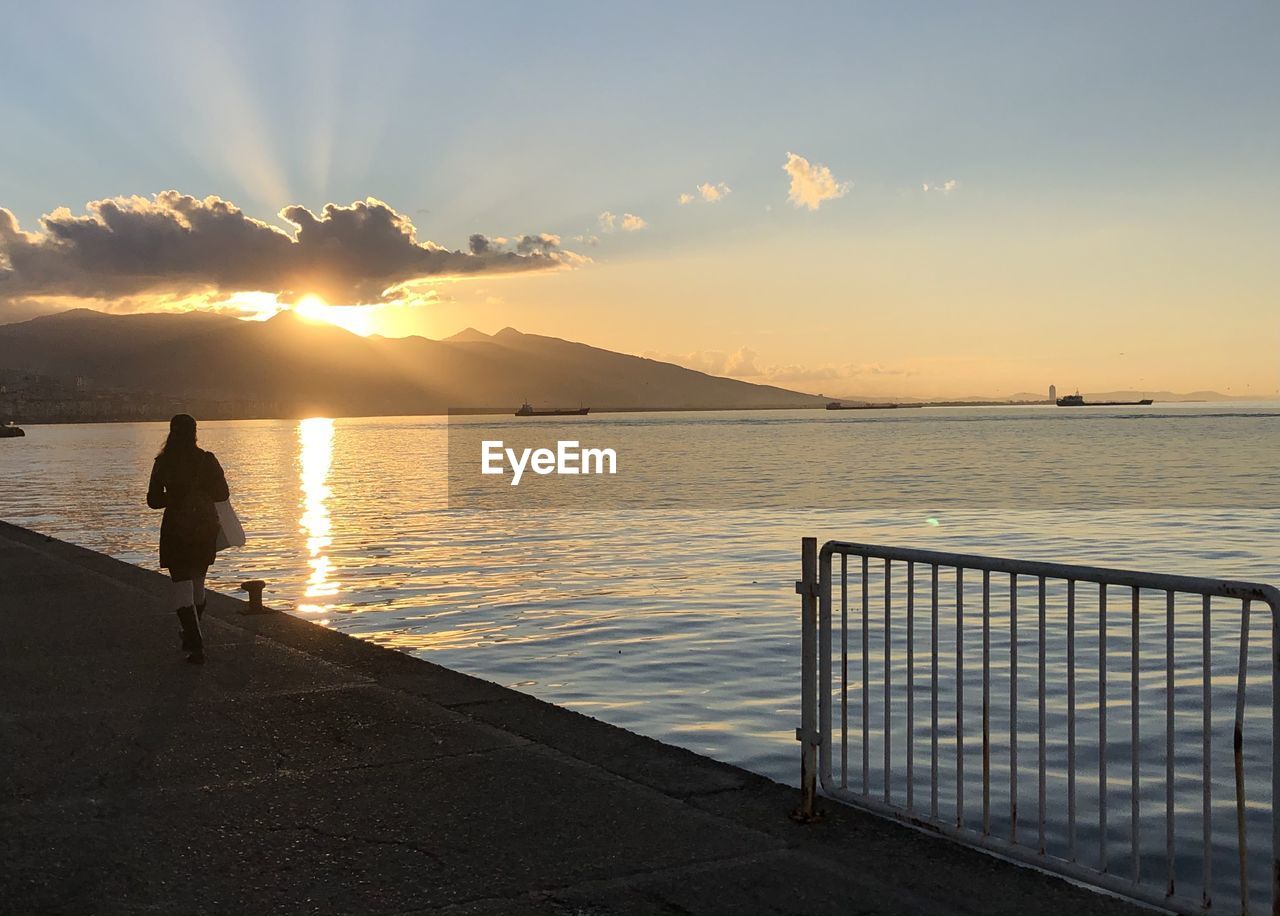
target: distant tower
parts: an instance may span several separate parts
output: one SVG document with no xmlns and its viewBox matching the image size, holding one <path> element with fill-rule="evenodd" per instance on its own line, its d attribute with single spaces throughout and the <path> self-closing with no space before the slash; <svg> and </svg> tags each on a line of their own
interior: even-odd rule
<svg viewBox="0 0 1280 916">
<path fill-rule="evenodd" d="M 1056 401 L 1056 385 L 1050 384 L 1048 391 L 1048 399 L 1051 401 Z"/>
</svg>

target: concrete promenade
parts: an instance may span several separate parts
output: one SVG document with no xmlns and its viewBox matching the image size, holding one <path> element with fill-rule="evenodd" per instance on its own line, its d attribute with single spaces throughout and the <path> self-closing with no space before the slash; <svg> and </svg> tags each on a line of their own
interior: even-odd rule
<svg viewBox="0 0 1280 916">
<path fill-rule="evenodd" d="M 184 663 L 164 576 L 0 523 L 0 913 L 457 913 L 462 914 L 849 913 L 1138 913 L 1135 907 L 830 803 L 824 822 L 803 827 L 788 820 L 796 790 L 511 691 L 284 615 L 243 617 L 239 600 L 211 594 L 205 626 L 209 661 L 203 668 Z"/>
</svg>

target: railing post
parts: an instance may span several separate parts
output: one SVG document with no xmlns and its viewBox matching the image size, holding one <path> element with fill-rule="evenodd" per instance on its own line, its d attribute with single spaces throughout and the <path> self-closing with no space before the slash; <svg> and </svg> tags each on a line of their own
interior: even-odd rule
<svg viewBox="0 0 1280 916">
<path fill-rule="evenodd" d="M 829 783 L 832 772 L 833 691 L 832 686 L 833 652 L 832 625 L 832 564 L 829 557 L 824 561 L 822 555 L 818 553 L 818 596 L 817 653 L 819 677 L 817 682 L 818 702 L 817 738 L 819 742 L 818 769 L 818 784 L 823 787 Z"/>
<path fill-rule="evenodd" d="M 1280 749 L 1280 592 L 1273 588 L 1267 588 L 1264 594 L 1270 610 L 1272 668 L 1271 672 L 1272 694 L 1271 728 L 1272 750 L 1272 767 L 1271 880 L 1271 913 L 1275 916 L 1280 916 L 1280 819 L 1274 811 L 1276 799 L 1280 797 Z"/>
<path fill-rule="evenodd" d="M 816 808 L 818 752 L 821 742 L 818 726 L 818 600 L 819 590 L 817 544 L 816 538 L 808 537 L 802 539 L 802 578 L 795 583 L 796 592 L 801 596 L 801 667 L 802 721 L 796 735 L 802 746 L 801 763 L 801 804 L 792 815 L 795 820 L 802 822 L 813 821 L 818 815 Z"/>
</svg>

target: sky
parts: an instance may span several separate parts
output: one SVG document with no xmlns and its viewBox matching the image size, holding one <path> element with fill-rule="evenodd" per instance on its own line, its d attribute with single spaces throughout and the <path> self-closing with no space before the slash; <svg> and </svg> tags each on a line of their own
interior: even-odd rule
<svg viewBox="0 0 1280 916">
<path fill-rule="evenodd" d="M 1215 389 L 1231 395 L 1280 396 L 1280 4 L 1076 3 L 588 4 L 48 3 L 8 11 L 0 46 L 0 322 L 82 305 L 118 311 L 212 308 L 260 318 L 284 306 L 364 332 L 444 337 L 469 326 L 491 333 L 508 326 L 815 393 L 941 397 L 1063 391 Z"/>
</svg>

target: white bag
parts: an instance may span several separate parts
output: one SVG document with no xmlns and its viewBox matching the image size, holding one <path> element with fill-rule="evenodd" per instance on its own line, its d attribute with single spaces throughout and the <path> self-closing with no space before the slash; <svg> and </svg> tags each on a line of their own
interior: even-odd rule
<svg viewBox="0 0 1280 916">
<path fill-rule="evenodd" d="M 215 503 L 219 521 L 220 528 L 215 547 L 216 551 L 221 551 L 229 547 L 243 547 L 246 542 L 246 536 L 242 525 L 236 513 L 229 500 Z"/>
</svg>

